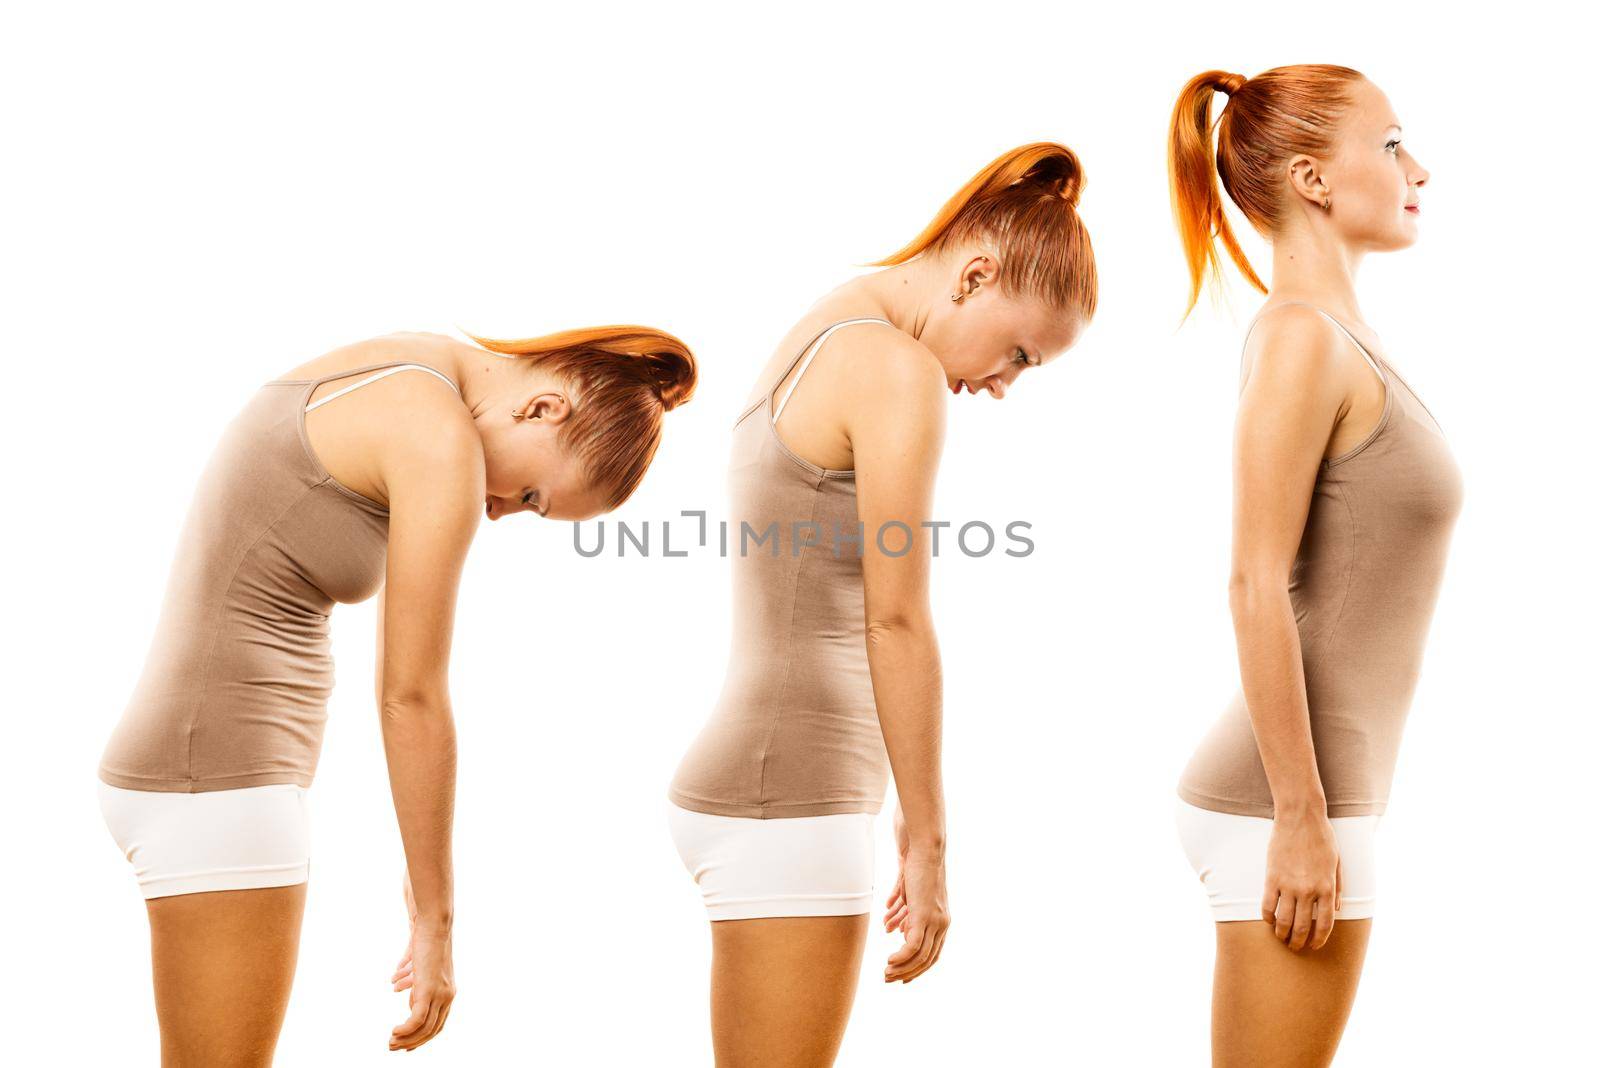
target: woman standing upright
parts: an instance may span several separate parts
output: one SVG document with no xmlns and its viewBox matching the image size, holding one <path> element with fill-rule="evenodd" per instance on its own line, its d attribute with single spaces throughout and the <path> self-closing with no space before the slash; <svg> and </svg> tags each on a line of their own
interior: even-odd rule
<svg viewBox="0 0 1600 1068">
<path fill-rule="evenodd" d="M 1174 207 L 1191 273 L 1190 310 L 1208 273 L 1220 275 L 1219 243 L 1268 301 L 1245 336 L 1235 437 L 1232 563 L 1229 590 L 1243 687 L 1181 774 L 1178 820 L 1182 842 L 1209 895 L 1218 935 L 1212 1016 L 1215 1065 L 1323 1065 L 1331 1060 L 1354 1000 L 1375 907 L 1374 834 L 1388 794 L 1403 723 L 1416 683 L 1462 491 L 1459 473 L 1438 423 L 1390 362 L 1358 307 L 1354 278 L 1364 255 L 1413 244 L 1427 173 L 1403 146 L 1399 123 L 1384 93 L 1353 69 L 1300 64 L 1249 78 L 1213 70 L 1188 81 L 1172 114 L 1169 161 Z M 1271 289 L 1263 286 L 1235 240 L 1224 213 L 1217 179 L 1272 249 Z M 1211 101 L 1217 92 L 1227 94 L 1212 151 Z"/>
<path fill-rule="evenodd" d="M 333 349 L 260 386 L 230 423 L 201 476 L 184 526 L 143 674 L 100 759 L 98 790 L 108 828 L 132 865 L 146 902 L 163 1064 L 241 1067 L 271 1064 L 294 973 L 309 870 L 308 792 L 317 765 L 333 676 L 328 621 L 333 606 L 379 595 L 376 688 L 394 805 L 404 848 L 411 938 L 393 983 L 410 994 L 411 1016 L 390 1035 L 390 1049 L 414 1049 L 440 1031 L 454 998 L 452 825 L 456 755 L 447 673 L 459 576 L 481 516 L 494 520 L 521 510 L 574 521 L 616 508 L 638 487 L 659 443 L 663 413 L 691 396 L 696 374 L 692 354 L 678 339 L 646 327 L 580 329 L 526 341 L 482 341 L 484 349 L 431 334 L 393 334 Z"/>
<path fill-rule="evenodd" d="M 889 960 L 884 980 L 910 982 L 937 960 L 946 931 L 944 801 L 940 774 L 941 664 L 928 601 L 931 498 L 942 447 L 946 393 L 1004 397 L 1020 376 L 1070 348 L 1094 312 L 1097 284 L 1090 239 L 1075 209 L 1084 178 L 1075 154 L 1059 144 L 1037 142 L 1005 153 L 970 181 L 910 245 L 820 299 L 784 337 L 733 429 L 727 550 L 733 561 L 733 646 L 721 698 L 671 783 L 669 816 L 675 843 L 703 896 L 712 927 L 711 1021 L 718 1068 L 812 1068 L 833 1064 L 855 995 L 873 887 L 873 824 L 892 768 L 899 801 L 894 821 L 901 868 L 884 923 L 906 939 Z"/>
</svg>

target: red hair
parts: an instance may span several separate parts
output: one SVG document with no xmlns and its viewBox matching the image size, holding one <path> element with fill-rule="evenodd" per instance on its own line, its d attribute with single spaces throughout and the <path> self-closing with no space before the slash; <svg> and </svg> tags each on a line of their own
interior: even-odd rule
<svg viewBox="0 0 1600 1068">
<path fill-rule="evenodd" d="M 1017 147 L 992 161 L 948 201 L 930 223 L 908 245 L 871 266 L 894 266 L 929 251 L 935 252 L 969 241 L 992 241 L 1002 264 L 1002 283 L 1018 295 L 1045 299 L 1054 307 L 1092 317 L 1096 304 L 1098 281 L 1090 238 L 1075 208 L 1085 181 L 1081 163 L 1069 147 L 1051 142 L 1038 142 Z"/>
<path fill-rule="evenodd" d="M 615 509 L 631 496 L 644 477 L 661 439 L 662 414 L 687 401 L 694 392 L 697 375 L 695 358 L 685 343 L 670 334 L 643 326 L 615 325 L 574 329 L 528 339 L 499 340 L 467 335 L 489 351 L 536 360 L 553 374 L 575 385 L 573 414 L 561 427 L 557 440 L 576 454 L 590 483 L 607 494 L 607 509 Z"/>
<path fill-rule="evenodd" d="M 1266 289 L 1235 238 L 1224 211 L 1217 179 L 1254 228 L 1265 237 L 1276 233 L 1285 220 L 1283 163 L 1295 154 L 1328 155 L 1337 121 L 1350 101 L 1349 88 L 1364 76 L 1350 67 L 1304 64 L 1273 68 L 1251 79 L 1214 69 L 1193 78 L 1183 87 L 1172 113 L 1169 142 L 1168 169 L 1173 211 L 1190 274 L 1190 292 L 1185 319 L 1196 303 L 1207 272 L 1220 283 L 1221 263 L 1218 240 L 1250 283 L 1264 294 Z M 1211 101 L 1218 90 L 1230 97 L 1216 122 L 1216 152 L 1212 148 Z"/>
</svg>

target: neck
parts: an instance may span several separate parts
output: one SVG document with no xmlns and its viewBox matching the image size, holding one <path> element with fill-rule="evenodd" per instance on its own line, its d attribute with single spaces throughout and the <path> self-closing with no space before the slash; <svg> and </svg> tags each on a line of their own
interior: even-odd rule
<svg viewBox="0 0 1600 1068">
<path fill-rule="evenodd" d="M 450 354 L 461 390 L 462 398 L 472 416 L 476 418 L 499 402 L 509 404 L 524 391 L 533 372 L 531 361 L 518 356 L 489 351 L 472 344 L 451 339 Z"/>
<path fill-rule="evenodd" d="M 1356 294 L 1355 277 L 1360 264 L 1361 254 L 1349 248 L 1335 236 L 1330 227 L 1313 225 L 1309 221 L 1274 239 L 1269 299 L 1300 300 L 1317 305 L 1342 318 L 1359 322 L 1362 318 Z"/>
<path fill-rule="evenodd" d="M 877 306 L 880 315 L 904 333 L 920 338 L 939 293 L 946 270 L 940 257 L 920 257 L 910 262 L 890 267 L 852 280 L 839 288 L 863 296 Z"/>
</svg>

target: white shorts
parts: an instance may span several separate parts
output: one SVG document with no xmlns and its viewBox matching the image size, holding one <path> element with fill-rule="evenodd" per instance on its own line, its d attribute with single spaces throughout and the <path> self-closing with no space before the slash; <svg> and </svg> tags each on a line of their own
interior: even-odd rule
<svg viewBox="0 0 1600 1068">
<path fill-rule="evenodd" d="M 1177 804 L 1176 819 L 1180 841 L 1210 900 L 1214 921 L 1261 920 L 1265 885 L 1267 848 L 1274 821 L 1270 818 L 1232 814 L 1203 809 L 1180 799 Z M 1379 815 L 1331 817 L 1341 860 L 1342 890 L 1335 919 L 1367 919 L 1374 915 L 1376 898 L 1375 836 Z"/>
<path fill-rule="evenodd" d="M 873 894 L 874 813 L 846 813 L 804 817 L 761 819 L 699 813 L 668 802 L 670 831 L 682 861 L 699 887 L 711 921 L 772 917 L 851 915 L 870 912 Z"/>
<path fill-rule="evenodd" d="M 308 881 L 310 837 L 307 789 L 288 783 L 193 793 L 128 790 L 98 781 L 100 808 L 113 838 L 131 864 L 145 899 L 198 892 L 283 886 Z"/>
</svg>

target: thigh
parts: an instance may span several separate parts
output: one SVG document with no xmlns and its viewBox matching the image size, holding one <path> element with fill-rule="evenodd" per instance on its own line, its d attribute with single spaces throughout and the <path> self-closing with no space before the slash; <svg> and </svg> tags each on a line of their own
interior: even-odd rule
<svg viewBox="0 0 1600 1068">
<path fill-rule="evenodd" d="M 783 917 L 716 921 L 712 923 L 713 952 L 711 1021 L 717 1068 L 827 1068 L 834 1063 L 853 1005 L 866 939 L 868 914 Z"/>
<path fill-rule="evenodd" d="M 287 1004 L 296 963 L 307 883 L 290 886 L 183 894 L 149 899 L 146 903 L 151 930 L 153 980 L 162 1039 L 162 1068 L 252 1068 L 270 1065 Z"/>
<path fill-rule="evenodd" d="M 712 1023 L 717 1068 L 824 1068 L 834 1063 L 853 1004 L 864 949 L 873 878 L 873 815 L 864 813 L 773 819 L 736 818 L 699 813 L 669 806 L 669 821 L 679 854 L 700 890 L 713 928 Z"/>
<path fill-rule="evenodd" d="M 1320 1068 L 1331 1062 L 1353 1004 L 1364 961 L 1372 920 L 1338 920 L 1327 943 L 1320 950 L 1292 951 L 1274 937 L 1271 927 L 1262 920 L 1216 923 L 1217 949 L 1213 994 L 1212 1031 L 1214 1068 L 1244 1068 L 1269 1064 L 1277 1068 Z"/>
<path fill-rule="evenodd" d="M 146 901 L 156 1005 L 162 1040 L 162 1062 L 165 1067 L 270 1065 L 294 976 L 309 867 L 310 834 L 306 789 L 291 783 L 195 793 L 133 791 L 99 783 L 101 808 L 111 834 L 129 862 Z"/>
</svg>

